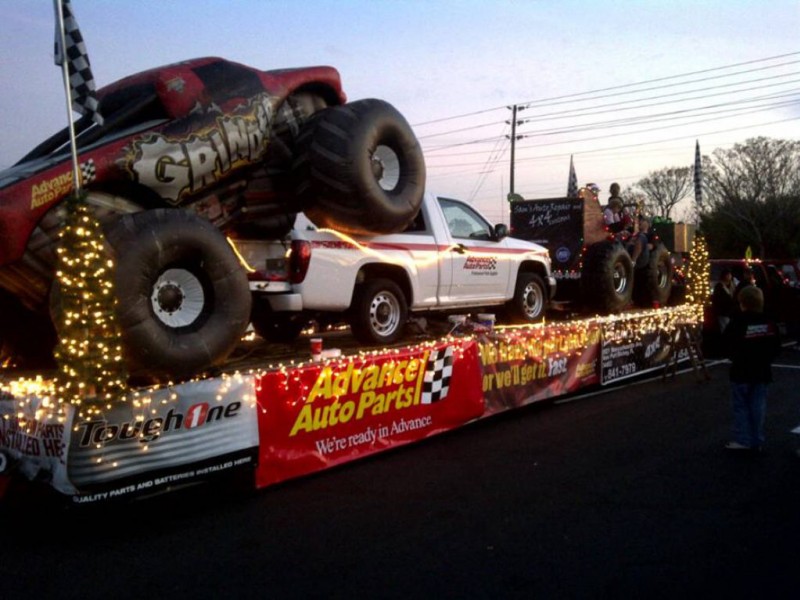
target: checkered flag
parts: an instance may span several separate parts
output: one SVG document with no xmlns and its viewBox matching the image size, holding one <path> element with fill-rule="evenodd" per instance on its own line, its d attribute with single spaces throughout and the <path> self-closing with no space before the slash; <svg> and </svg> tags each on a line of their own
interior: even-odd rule
<svg viewBox="0 0 800 600">
<path fill-rule="evenodd" d="M 698 207 L 702 206 L 702 163 L 699 145 L 699 139 L 696 142 L 696 147 L 694 169 L 694 184 L 695 200 Z"/>
<path fill-rule="evenodd" d="M 91 183 L 95 179 L 96 175 L 96 166 L 94 160 L 90 158 L 86 161 L 80 164 L 82 183 L 85 184 Z"/>
<path fill-rule="evenodd" d="M 99 125 L 103 125 L 103 119 L 99 112 L 99 105 L 96 95 L 96 89 L 85 44 L 70 4 L 70 0 L 54 0 L 56 13 L 55 58 L 55 64 L 62 67 L 66 58 L 67 62 L 72 108 L 83 115 L 88 115 Z M 63 21 L 64 32 L 60 32 L 59 25 Z M 59 11 L 63 18 L 59 19 Z"/>
<path fill-rule="evenodd" d="M 572 154 L 570 158 L 570 163 L 568 181 L 567 198 L 578 198 L 578 183 L 573 161 Z"/>
<path fill-rule="evenodd" d="M 423 385 L 421 401 L 422 404 L 431 404 L 444 399 L 447 397 L 453 368 L 453 348 L 448 345 L 445 349 L 432 351 L 427 362 L 426 369 L 423 380 Z"/>
</svg>

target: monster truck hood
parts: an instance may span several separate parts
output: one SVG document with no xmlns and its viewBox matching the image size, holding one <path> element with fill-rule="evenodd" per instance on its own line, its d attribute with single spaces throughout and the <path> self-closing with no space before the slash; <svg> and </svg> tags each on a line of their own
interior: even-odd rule
<svg viewBox="0 0 800 600">
<path fill-rule="evenodd" d="M 17 182 L 28 178 L 40 171 L 64 161 L 64 156 L 51 156 L 33 160 L 18 164 L 0 172 L 0 190 L 12 185 Z"/>
</svg>

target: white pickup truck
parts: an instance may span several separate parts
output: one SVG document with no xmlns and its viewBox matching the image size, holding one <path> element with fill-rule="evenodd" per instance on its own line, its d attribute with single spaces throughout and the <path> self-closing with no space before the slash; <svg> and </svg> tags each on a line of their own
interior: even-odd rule
<svg viewBox="0 0 800 600">
<path fill-rule="evenodd" d="M 400 337 L 409 313 L 439 312 L 462 312 L 481 308 L 500 307 L 505 318 L 512 323 L 530 323 L 541 319 L 556 289 L 548 251 L 540 245 L 508 237 L 507 227 L 501 224 L 493 226 L 471 206 L 463 202 L 426 193 L 418 216 L 405 231 L 395 234 L 351 237 L 332 230 L 294 229 L 289 240 L 267 246 L 263 241 L 235 240 L 240 257 L 250 266 L 250 282 L 253 299 L 252 323 L 258 334 L 272 341 L 290 341 L 317 315 L 337 315 L 350 324 L 353 335 L 366 344 L 392 343 Z"/>
</svg>

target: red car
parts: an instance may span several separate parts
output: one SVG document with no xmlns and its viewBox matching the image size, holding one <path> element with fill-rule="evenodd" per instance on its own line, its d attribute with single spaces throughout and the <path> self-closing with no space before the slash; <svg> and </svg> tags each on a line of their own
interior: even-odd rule
<svg viewBox="0 0 800 600">
<path fill-rule="evenodd" d="M 350 232 L 392 232 L 402 230 L 414 217 L 422 201 L 425 171 L 421 150 L 408 123 L 391 105 L 377 99 L 346 103 L 337 70 L 327 67 L 262 71 L 218 58 L 201 58 L 154 69 L 122 79 L 97 92 L 105 123 L 100 127 L 85 117 L 75 122 L 80 167 L 88 200 L 115 252 L 119 323 L 126 343 L 126 357 L 132 369 L 152 374 L 191 375 L 226 358 L 250 321 L 250 301 L 247 276 L 225 238 L 273 239 L 286 233 L 301 210 L 318 224 Z M 55 247 L 65 211 L 62 201 L 72 192 L 72 167 L 67 129 L 38 145 L 11 168 L 0 174 L 0 357 L 22 363 L 49 355 L 54 338 L 47 317 L 55 266 Z"/>
</svg>

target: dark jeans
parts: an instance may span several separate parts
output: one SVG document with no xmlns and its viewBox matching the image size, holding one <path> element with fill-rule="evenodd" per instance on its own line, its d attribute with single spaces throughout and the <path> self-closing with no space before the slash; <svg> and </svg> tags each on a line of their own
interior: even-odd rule
<svg viewBox="0 0 800 600">
<path fill-rule="evenodd" d="M 755 448 L 762 446 L 764 442 L 763 428 L 765 416 L 768 384 L 764 383 L 741 383 L 731 382 L 731 394 L 733 417 L 733 423 L 732 432 L 734 441 L 748 447 Z"/>
</svg>

